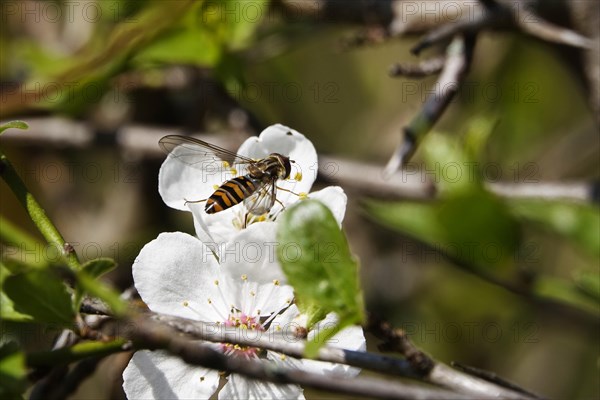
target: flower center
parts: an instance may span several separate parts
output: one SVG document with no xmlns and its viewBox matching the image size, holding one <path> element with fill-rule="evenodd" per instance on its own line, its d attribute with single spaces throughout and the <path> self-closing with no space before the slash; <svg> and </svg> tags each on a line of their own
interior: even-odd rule
<svg viewBox="0 0 600 400">
<path fill-rule="evenodd" d="M 259 321 L 259 316 L 253 317 L 249 316 L 243 313 L 230 314 L 228 318 L 223 324 L 227 327 L 232 327 L 239 328 L 243 330 L 264 332 L 266 330 Z M 235 355 L 249 357 L 256 357 L 261 348 L 246 346 L 242 346 L 238 344 L 225 343 L 221 343 L 221 348 L 226 355 Z"/>
<path fill-rule="evenodd" d="M 237 230 L 241 230 L 246 228 L 251 225 L 258 222 L 271 221 L 275 220 L 270 214 L 266 213 L 262 215 L 258 216 L 252 214 L 248 214 L 245 210 L 242 212 L 236 212 L 235 216 L 232 220 L 232 224 Z M 246 220 L 244 225 L 244 219 Z"/>
</svg>

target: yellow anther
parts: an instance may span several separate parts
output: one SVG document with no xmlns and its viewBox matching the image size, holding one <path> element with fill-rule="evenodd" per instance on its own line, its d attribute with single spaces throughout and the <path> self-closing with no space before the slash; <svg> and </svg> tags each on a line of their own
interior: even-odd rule
<svg viewBox="0 0 600 400">
<path fill-rule="evenodd" d="M 250 291 L 250 295 L 253 296 L 257 295 L 256 294 L 254 291 Z"/>
<path fill-rule="evenodd" d="M 217 279 L 216 281 L 215 279 L 214 284 L 218 286 L 219 285 L 219 281 Z"/>
<path fill-rule="evenodd" d="M 300 200 L 304 200 L 308 198 L 308 196 L 306 192 L 300 192 L 298 195 L 298 196 Z"/>
<path fill-rule="evenodd" d="M 266 214 L 264 214 L 258 217 L 257 218 L 257 222 L 263 222 L 268 219 L 267 218 Z"/>
<path fill-rule="evenodd" d="M 212 304 L 212 300 L 210 298 L 206 299 L 208 300 L 208 304 Z"/>
<path fill-rule="evenodd" d="M 215 184 L 212 186 L 213 190 L 217 190 L 219 187 L 220 186 Z"/>
<path fill-rule="evenodd" d="M 280 285 L 280 281 L 277 279 L 275 279 L 274 278 L 273 283 L 275 286 L 279 286 Z"/>
<path fill-rule="evenodd" d="M 282 354 L 281 353 L 280 358 L 282 361 L 286 360 L 286 355 Z"/>
<path fill-rule="evenodd" d="M 246 274 L 242 274 L 241 277 L 242 280 L 245 281 L 247 280 L 247 276 Z"/>
<path fill-rule="evenodd" d="M 301 181 L 303 176 L 301 172 L 297 172 L 294 177 L 294 180 L 297 181 Z"/>
<path fill-rule="evenodd" d="M 222 164 L 224 168 L 229 168 L 230 166 L 229 162 L 225 161 L 222 161 Z"/>
<path fill-rule="evenodd" d="M 230 171 L 232 175 L 236 175 L 238 174 L 237 169 L 233 168 L 231 168 Z"/>
<path fill-rule="evenodd" d="M 183 304 L 184 307 L 188 307 L 189 304 L 188 301 L 184 301 Z"/>
</svg>

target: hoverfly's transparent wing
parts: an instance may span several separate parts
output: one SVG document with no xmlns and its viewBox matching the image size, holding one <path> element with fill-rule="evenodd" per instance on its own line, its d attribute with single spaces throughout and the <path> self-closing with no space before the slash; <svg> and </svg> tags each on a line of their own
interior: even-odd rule
<svg viewBox="0 0 600 400">
<path fill-rule="evenodd" d="M 258 216 L 268 213 L 276 202 L 276 179 L 264 181 L 258 189 L 250 196 L 244 200 L 244 204 L 250 214 Z"/>
<path fill-rule="evenodd" d="M 255 163 L 256 161 L 210 143 L 191 137 L 176 135 L 167 135 L 159 140 L 159 144 L 162 149 L 172 157 L 183 163 L 195 168 L 206 172 L 217 173 L 220 171 L 230 175 L 243 175 L 246 173 L 247 165 Z"/>
</svg>

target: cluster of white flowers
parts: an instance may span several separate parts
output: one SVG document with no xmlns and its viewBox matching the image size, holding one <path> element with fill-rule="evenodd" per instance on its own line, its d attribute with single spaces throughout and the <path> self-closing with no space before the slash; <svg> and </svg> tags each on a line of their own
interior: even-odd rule
<svg viewBox="0 0 600 400">
<path fill-rule="evenodd" d="M 186 199 L 206 199 L 214 190 L 214 185 L 221 185 L 223 178 L 216 174 L 202 174 L 170 156 L 163 163 L 159 176 L 159 192 L 168 206 L 193 213 L 197 237 L 179 232 L 163 233 L 143 247 L 133 266 L 133 276 L 136 287 L 142 299 L 152 311 L 202 321 L 243 328 L 259 333 L 300 327 L 308 330 L 309 339 L 336 319 L 333 313 L 313 327 L 306 327 L 306 319 L 293 303 L 293 289 L 287 282 L 275 255 L 277 216 L 284 208 L 276 202 L 270 214 L 275 216 L 249 224 L 239 222 L 245 219 L 246 211 L 243 204 L 212 214 L 207 214 L 200 203 L 186 203 Z M 225 385 L 220 384 L 221 374 L 216 371 L 188 365 L 179 359 L 161 351 L 144 351 L 135 353 L 123 374 L 123 387 L 129 399 L 170 398 L 200 399 L 212 397 L 218 389 L 218 399 L 293 399 L 304 398 L 302 388 L 296 385 L 280 385 L 248 379 L 234 374 L 227 376 Z M 251 158 L 263 158 L 274 152 L 286 155 L 295 161 L 290 179 L 278 182 L 278 186 L 297 193 L 308 193 L 316 177 L 317 155 L 313 145 L 303 134 L 281 125 L 272 125 L 257 138 L 250 138 L 240 148 L 238 153 Z M 297 360 L 274 352 L 224 343 L 210 345 L 230 356 L 265 359 L 276 364 L 321 373 L 333 372 L 354 375 L 358 374 L 358 370 L 347 366 L 309 360 Z M 319 200 L 329 207 L 340 225 L 345 214 L 346 196 L 340 187 L 328 187 L 306 196 Z M 365 339 L 361 327 L 349 327 L 332 337 L 331 345 L 352 350 L 365 350 Z M 286 207 L 299 200 L 298 196 L 286 191 L 279 191 L 277 198 Z"/>
</svg>

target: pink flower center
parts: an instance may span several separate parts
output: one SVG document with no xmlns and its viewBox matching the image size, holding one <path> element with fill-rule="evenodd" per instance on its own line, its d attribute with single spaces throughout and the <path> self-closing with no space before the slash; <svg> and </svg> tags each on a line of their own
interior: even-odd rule
<svg viewBox="0 0 600 400">
<path fill-rule="evenodd" d="M 241 328 L 242 330 L 265 331 L 265 329 L 259 321 L 259 317 L 252 317 L 242 313 L 235 315 L 230 315 L 224 323 L 225 327 L 230 327 Z M 260 350 L 260 348 L 246 346 L 242 346 L 238 344 L 225 343 L 221 343 L 221 347 L 225 354 L 230 355 L 235 355 L 248 357 L 248 358 L 256 356 Z"/>
</svg>

